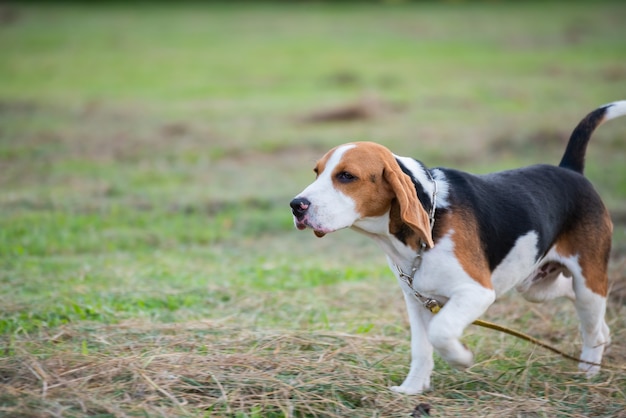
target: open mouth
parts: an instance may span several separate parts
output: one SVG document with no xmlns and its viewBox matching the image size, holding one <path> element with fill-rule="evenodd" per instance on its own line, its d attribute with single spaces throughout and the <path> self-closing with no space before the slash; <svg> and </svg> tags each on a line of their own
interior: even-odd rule
<svg viewBox="0 0 626 418">
<path fill-rule="evenodd" d="M 320 238 L 326 235 L 326 232 L 325 232 L 314 227 L 310 225 L 305 222 L 299 221 L 295 221 L 295 225 L 298 230 L 303 230 L 307 228 L 310 228 L 314 230 L 314 234 L 318 237 Z"/>
</svg>

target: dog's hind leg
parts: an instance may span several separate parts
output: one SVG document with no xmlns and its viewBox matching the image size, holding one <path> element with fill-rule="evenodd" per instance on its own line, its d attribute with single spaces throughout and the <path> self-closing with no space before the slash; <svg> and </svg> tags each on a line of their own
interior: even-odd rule
<svg viewBox="0 0 626 418">
<path fill-rule="evenodd" d="M 574 302 L 580 322 L 580 331 L 582 336 L 583 344 L 582 352 L 580 358 L 584 361 L 579 363 L 579 369 L 587 373 L 588 378 L 594 375 L 601 369 L 599 365 L 590 364 L 585 362 L 600 364 L 605 349 L 610 343 L 610 331 L 605 321 L 606 301 L 606 297 L 596 293 L 587 287 L 585 278 L 578 274 L 574 274 L 574 289 L 576 294 L 576 298 Z"/>
<path fill-rule="evenodd" d="M 605 348 L 610 344 L 610 331 L 605 321 L 606 305 L 606 300 L 608 292 L 608 261 L 611 244 L 612 225 L 608 213 L 602 219 L 580 225 L 557 243 L 556 252 L 570 256 L 562 262 L 572 275 L 575 296 L 574 303 L 580 322 L 580 329 L 583 345 L 580 358 L 579 369 L 587 373 L 588 378 L 598 373 Z M 585 246 L 581 248 L 578 243 L 585 242 Z"/>
<path fill-rule="evenodd" d="M 570 264 L 572 272 L 565 268 L 565 274 L 561 273 L 564 269 L 555 267 L 555 263 L 549 263 L 543 266 L 531 277 L 522 285 L 517 288 L 526 299 L 532 302 L 544 302 L 561 296 L 565 296 L 573 301 L 580 321 L 580 330 L 583 341 L 582 360 L 593 363 L 600 363 L 605 347 L 610 343 L 609 329 L 604 320 L 606 305 L 606 298 L 592 291 L 587 285 L 588 280 L 582 275 L 581 268 L 573 260 Z M 592 376 L 598 372 L 601 367 L 582 362 L 578 365 L 580 370 L 587 372 L 588 376 Z M 605 281 L 602 275 L 607 273 L 597 272 L 600 281 Z M 542 277 L 543 273 L 547 273 L 546 277 Z"/>
</svg>

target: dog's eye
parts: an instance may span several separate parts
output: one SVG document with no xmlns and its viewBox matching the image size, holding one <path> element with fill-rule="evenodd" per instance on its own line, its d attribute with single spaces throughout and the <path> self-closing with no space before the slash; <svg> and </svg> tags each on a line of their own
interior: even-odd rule
<svg viewBox="0 0 626 418">
<path fill-rule="evenodd" d="M 357 179 L 357 177 L 346 171 L 341 171 L 343 172 L 338 173 L 336 177 L 338 181 L 344 183 L 348 183 L 353 181 Z"/>
</svg>

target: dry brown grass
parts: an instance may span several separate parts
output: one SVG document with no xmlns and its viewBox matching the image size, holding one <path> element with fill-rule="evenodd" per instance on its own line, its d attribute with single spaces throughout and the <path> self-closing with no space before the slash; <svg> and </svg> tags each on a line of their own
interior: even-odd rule
<svg viewBox="0 0 626 418">
<path fill-rule="evenodd" d="M 477 364 L 467 371 L 452 370 L 438 359 L 431 392 L 417 396 L 401 396 L 388 391 L 388 386 L 399 383 L 408 367 L 408 329 L 393 314 L 375 326 L 380 332 L 357 334 L 336 331 L 272 330 L 207 321 L 166 324 L 135 320 L 107 326 L 101 324 L 66 326 L 36 335 L 15 337 L 4 345 L 10 356 L 0 359 L 0 415 L 9 417 L 164 416 L 301 417 L 390 416 L 419 416 L 416 407 L 426 404 L 433 416 L 626 416 L 618 407 L 626 398 L 626 347 L 621 342 L 626 338 L 624 322 L 626 306 L 612 301 L 608 315 L 615 343 L 605 360 L 609 365 L 596 380 L 588 381 L 579 375 L 574 364 L 543 350 L 489 330 L 471 327 L 464 338 L 476 353 Z M 567 301 L 528 308 L 518 297 L 512 296 L 489 311 L 488 319 L 518 327 L 575 353 L 579 349 L 571 305 Z M 351 287 L 355 297 L 365 298 L 366 289 L 360 284 Z"/>
<path fill-rule="evenodd" d="M 300 332 L 264 332 L 220 327 L 210 323 L 163 325 L 143 323 L 128 323 L 117 326 L 101 327 L 93 335 L 105 349 L 96 354 L 57 350 L 43 357 L 34 353 L 47 350 L 45 345 L 64 344 L 71 348 L 70 342 L 86 338 L 79 330 L 67 328 L 45 340 L 40 337 L 21 342 L 30 349 L 19 348 L 15 356 L 0 360 L 3 394 L 18 401 L 3 408 L 4 414 L 16 416 L 53 416 L 110 414 L 114 416 L 129 416 L 142 412 L 159 416 L 193 416 L 202 410 L 209 416 L 233 415 L 243 411 L 260 416 L 275 414 L 287 416 L 346 416 L 361 408 L 376 410 L 385 415 L 408 410 L 413 400 L 398 396 L 390 396 L 386 389 L 387 380 L 386 371 L 377 364 L 385 361 L 388 354 L 382 354 L 379 347 L 403 344 L 391 338 L 369 337 L 331 332 L 312 333 Z"/>
</svg>

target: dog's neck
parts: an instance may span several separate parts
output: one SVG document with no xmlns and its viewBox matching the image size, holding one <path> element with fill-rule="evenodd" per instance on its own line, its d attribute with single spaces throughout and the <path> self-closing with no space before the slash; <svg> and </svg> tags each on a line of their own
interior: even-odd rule
<svg viewBox="0 0 626 418">
<path fill-rule="evenodd" d="M 365 218 L 360 220 L 350 228 L 371 238 L 379 245 L 390 261 L 402 267 L 410 266 L 414 259 L 416 254 L 415 250 L 395 237 L 389 230 L 389 224 L 390 220 L 389 211 L 382 216 Z"/>
</svg>

